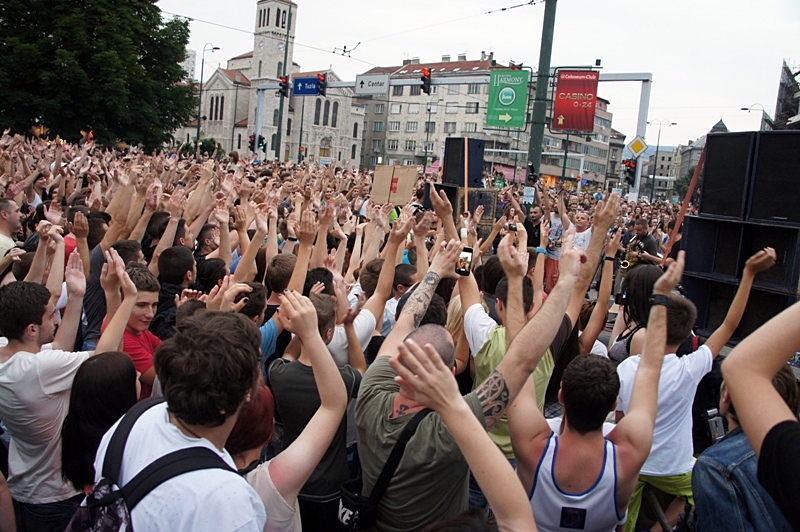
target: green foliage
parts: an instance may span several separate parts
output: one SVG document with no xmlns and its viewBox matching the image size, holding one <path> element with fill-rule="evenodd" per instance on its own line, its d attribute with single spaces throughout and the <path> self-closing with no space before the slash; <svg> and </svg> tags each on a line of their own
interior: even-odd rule
<svg viewBox="0 0 800 532">
<path fill-rule="evenodd" d="M 692 179 L 695 169 L 691 168 L 687 173 L 687 174 L 677 179 L 674 186 L 675 194 L 682 200 L 684 198 Z"/>
<path fill-rule="evenodd" d="M 216 142 L 216 140 L 212 138 L 200 138 L 200 155 L 206 154 L 210 156 L 213 154 L 216 148 L 216 158 L 220 158 L 226 154 L 221 144 Z M 193 139 L 191 143 L 183 145 L 180 151 L 180 155 L 187 156 L 191 156 L 195 154 L 196 150 L 196 139 Z"/>
<path fill-rule="evenodd" d="M 25 133 L 37 122 L 49 127 L 51 136 L 58 134 L 69 140 L 79 140 L 81 130 L 93 130 L 97 143 L 110 144 L 117 140 L 153 147 L 169 140 L 170 133 L 190 120 L 196 104 L 193 85 L 182 83 L 184 74 L 179 64 L 184 59 L 189 33 L 188 21 L 177 18 L 164 22 L 155 0 L 131 0 L 124 3 L 101 0 L 4 0 L 0 4 L 0 41 L 4 44 L 0 62 L 0 127 L 10 127 L 16 132 Z"/>
</svg>

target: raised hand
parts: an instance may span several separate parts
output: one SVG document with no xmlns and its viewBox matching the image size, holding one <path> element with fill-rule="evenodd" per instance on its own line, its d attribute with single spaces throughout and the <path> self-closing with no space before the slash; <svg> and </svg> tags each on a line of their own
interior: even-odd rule
<svg viewBox="0 0 800 532">
<path fill-rule="evenodd" d="M 63 235 L 62 237 L 63 232 L 63 228 L 58 225 L 52 225 L 48 231 L 48 235 L 49 239 L 57 245 L 64 242 Z"/>
<path fill-rule="evenodd" d="M 667 295 L 678 285 L 681 279 L 685 264 L 685 251 L 679 251 L 677 260 L 670 264 L 666 272 L 659 277 L 654 285 L 653 292 L 655 294 Z"/>
<path fill-rule="evenodd" d="M 227 287 L 222 297 L 220 308 L 221 311 L 232 312 L 238 312 L 249 302 L 249 298 L 245 296 L 236 301 L 237 297 L 241 294 L 252 293 L 252 287 L 245 283 L 232 283 L 232 276 L 226 276 L 229 278 Z"/>
<path fill-rule="evenodd" d="M 206 302 L 208 296 L 201 291 L 188 289 L 183 289 L 180 295 L 176 294 L 174 298 L 174 301 L 176 308 L 180 308 L 182 305 L 191 300 L 196 300 Z"/>
<path fill-rule="evenodd" d="M 563 279 L 565 283 L 573 284 L 577 279 L 580 269 L 581 264 L 586 262 L 587 258 L 585 252 L 580 248 L 573 247 L 574 227 L 572 227 L 562 235 L 562 250 L 559 262 L 559 284 Z"/>
<path fill-rule="evenodd" d="M 105 257 L 106 261 L 102 267 L 100 280 L 101 288 L 106 292 L 118 292 L 120 287 L 120 279 L 118 275 L 118 270 L 115 265 L 116 261 L 122 262 L 122 269 L 124 272 L 124 263 L 115 249 L 111 248 L 105 252 Z"/>
<path fill-rule="evenodd" d="M 60 204 L 55 201 L 51 201 L 49 209 L 47 205 L 43 205 L 43 212 L 46 220 L 55 225 L 61 225 L 62 223 L 63 212 Z"/>
<path fill-rule="evenodd" d="M 415 237 L 420 238 L 425 238 L 429 231 L 435 215 L 431 211 L 426 211 L 423 215 L 419 222 L 414 225 L 412 230 Z"/>
<path fill-rule="evenodd" d="M 596 207 L 593 221 L 594 231 L 598 231 L 607 232 L 612 225 L 619 211 L 620 197 L 617 195 L 612 193 L 607 199 L 599 201 Z"/>
<path fill-rule="evenodd" d="M 493 227 L 493 231 L 497 232 L 499 233 L 505 226 L 507 222 L 507 217 L 504 215 L 494 222 Z"/>
<path fill-rule="evenodd" d="M 775 265 L 777 257 L 774 249 L 770 247 L 766 247 L 761 250 L 749 258 L 746 262 L 745 269 L 755 275 L 770 268 Z"/>
<path fill-rule="evenodd" d="M 605 245 L 605 257 L 615 257 L 620 250 L 620 243 L 622 235 L 622 231 L 619 227 L 613 236 L 614 237 L 609 238 Z"/>
<path fill-rule="evenodd" d="M 453 207 L 451 204 L 444 191 L 436 191 L 434 183 L 430 182 L 430 191 L 429 195 L 431 203 L 437 216 L 444 219 L 448 217 L 452 218 L 453 214 Z"/>
<path fill-rule="evenodd" d="M 302 341 L 315 335 L 319 335 L 317 324 L 317 314 L 314 306 L 310 299 L 292 290 L 288 290 L 278 295 L 281 302 L 279 314 L 280 319 L 285 329 L 300 337 Z"/>
<path fill-rule="evenodd" d="M 64 274 L 64 279 L 66 283 L 67 291 L 69 297 L 83 297 L 86 290 L 86 279 L 84 273 L 83 264 L 77 251 L 73 251 L 69 256 Z"/>
<path fill-rule="evenodd" d="M 300 231 L 298 237 L 300 244 L 313 245 L 314 239 L 316 235 L 316 224 L 313 211 L 306 209 L 301 216 Z"/>
<path fill-rule="evenodd" d="M 411 230 L 413 226 L 414 218 L 409 218 L 402 222 L 398 219 L 394 224 L 389 237 L 389 240 L 399 244 L 404 240 Z"/>
<path fill-rule="evenodd" d="M 515 277 L 520 278 L 525 276 L 527 272 L 529 255 L 525 246 L 515 247 L 513 244 L 514 236 L 509 233 L 503 238 L 499 244 L 497 253 L 504 271 L 509 278 Z"/>
<path fill-rule="evenodd" d="M 225 200 L 217 201 L 213 213 L 214 218 L 220 225 L 225 224 L 229 224 L 230 220 L 230 214 L 227 207 L 225 205 Z"/>
<path fill-rule="evenodd" d="M 181 188 L 176 190 L 170 198 L 169 206 L 169 210 L 171 217 L 181 218 L 186 200 L 185 190 Z"/>
<path fill-rule="evenodd" d="M 440 250 L 432 260 L 429 270 L 436 273 L 442 278 L 457 278 L 458 274 L 455 271 L 455 267 L 459 254 L 463 248 L 463 244 L 459 240 L 452 239 L 445 244 L 444 241 Z"/>
</svg>

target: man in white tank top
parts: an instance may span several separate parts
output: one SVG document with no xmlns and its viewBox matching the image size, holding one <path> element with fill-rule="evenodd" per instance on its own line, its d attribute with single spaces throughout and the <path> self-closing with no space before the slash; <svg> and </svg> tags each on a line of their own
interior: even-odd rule
<svg viewBox="0 0 800 532">
<path fill-rule="evenodd" d="M 640 468 L 649 454 L 656 415 L 658 382 L 666 345 L 666 297 L 679 281 L 683 270 L 684 256 L 682 252 L 678 261 L 655 283 L 654 298 L 649 317 L 646 343 L 634 385 L 630 412 L 604 439 L 603 423 L 609 412 L 614 410 L 620 383 L 613 363 L 601 357 L 579 356 L 568 365 L 563 374 L 558 400 L 564 404 L 564 421 L 558 435 L 554 433 L 537 407 L 534 384 L 530 378 L 508 412 L 511 439 L 517 462 L 517 473 L 530 499 L 538 529 L 545 531 L 574 530 L 612 530 L 625 521 L 627 506 L 637 480 Z M 526 342 L 522 332 L 514 341 Z"/>
</svg>

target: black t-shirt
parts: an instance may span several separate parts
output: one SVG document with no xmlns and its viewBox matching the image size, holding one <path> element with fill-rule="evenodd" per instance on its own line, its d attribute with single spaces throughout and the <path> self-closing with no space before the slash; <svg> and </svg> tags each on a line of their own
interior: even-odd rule
<svg viewBox="0 0 800 532">
<path fill-rule="evenodd" d="M 800 447 L 800 423 L 792 420 L 787 420 L 776 425 L 768 432 L 762 444 L 758 462 L 757 476 L 760 483 L 773 498 L 784 515 L 795 530 L 800 530 L 800 455 L 798 451 Z"/>
<path fill-rule="evenodd" d="M 540 243 L 541 231 L 541 223 L 539 223 L 534 226 L 532 222 L 529 217 L 526 217 L 523 224 L 527 232 L 527 247 L 539 247 Z"/>
</svg>

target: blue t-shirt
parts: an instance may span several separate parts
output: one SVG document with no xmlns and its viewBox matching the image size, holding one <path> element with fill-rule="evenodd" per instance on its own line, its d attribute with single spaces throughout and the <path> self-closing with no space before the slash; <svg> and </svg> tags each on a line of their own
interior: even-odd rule
<svg viewBox="0 0 800 532">
<path fill-rule="evenodd" d="M 261 339 L 261 347 L 262 357 L 260 366 L 265 379 L 266 377 L 265 362 L 269 356 L 273 354 L 276 348 L 276 342 L 278 335 L 277 326 L 274 319 L 270 319 L 265 324 L 260 327 Z"/>
</svg>

